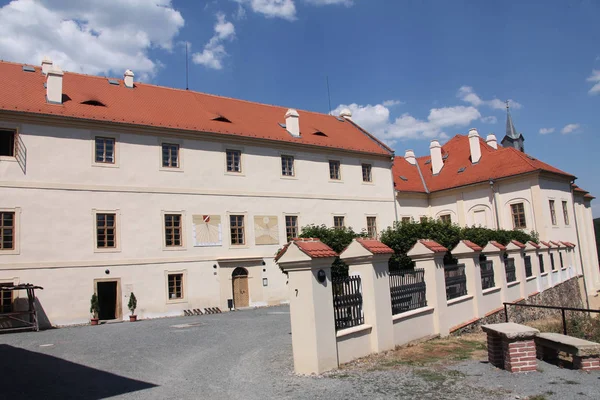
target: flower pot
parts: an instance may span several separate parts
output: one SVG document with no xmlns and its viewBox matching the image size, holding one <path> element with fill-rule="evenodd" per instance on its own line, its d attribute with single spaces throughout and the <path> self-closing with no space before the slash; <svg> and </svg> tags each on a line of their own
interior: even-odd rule
<svg viewBox="0 0 600 400">
<path fill-rule="evenodd" d="M 131 315 L 129 316 L 130 322 L 134 322 L 137 321 L 137 315 Z"/>
<path fill-rule="evenodd" d="M 91 318 L 91 325 L 98 325 L 99 323 L 99 319 L 97 318 Z"/>
</svg>

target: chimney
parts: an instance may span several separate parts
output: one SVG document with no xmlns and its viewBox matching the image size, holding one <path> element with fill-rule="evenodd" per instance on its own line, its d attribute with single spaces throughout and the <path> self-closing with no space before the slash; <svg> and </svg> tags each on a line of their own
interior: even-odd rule
<svg viewBox="0 0 600 400">
<path fill-rule="evenodd" d="M 433 175 L 438 175 L 441 170 L 443 166 L 443 161 L 442 157 L 441 148 L 439 141 L 435 139 L 431 141 L 430 146 L 431 162 Z"/>
<path fill-rule="evenodd" d="M 134 86 L 134 74 L 132 70 L 127 69 L 124 74 L 124 83 L 125 87 L 129 88 L 133 88 Z"/>
<path fill-rule="evenodd" d="M 480 137 L 476 128 L 470 129 L 468 134 L 470 150 L 472 164 L 476 164 L 480 161 L 481 157 Z"/>
<path fill-rule="evenodd" d="M 298 112 L 294 109 L 288 109 L 285 115 L 286 123 L 286 128 L 289 133 L 294 137 L 300 137 L 299 116 Z"/>
<path fill-rule="evenodd" d="M 408 149 L 410 150 L 406 150 L 405 155 L 404 157 L 406 161 L 412 165 L 416 165 L 416 158 L 414 152 L 415 151 Z"/>
<path fill-rule="evenodd" d="M 340 117 L 348 120 L 352 120 L 352 113 L 348 108 L 344 108 L 346 109 L 341 110 L 339 117 L 340 115 Z"/>
<path fill-rule="evenodd" d="M 486 141 L 486 143 L 491 147 L 494 149 L 497 149 L 498 147 L 497 140 L 496 136 L 492 133 L 491 133 L 487 136 Z"/>
<path fill-rule="evenodd" d="M 48 75 L 47 74 L 50 69 L 52 69 L 53 63 L 51 59 L 47 56 L 44 56 L 41 63 L 42 68 L 42 72 L 44 75 Z"/>
<path fill-rule="evenodd" d="M 47 102 L 55 104 L 62 104 L 63 75 L 64 75 L 63 71 L 61 70 L 59 66 L 55 66 L 47 72 L 46 89 L 46 98 Z"/>
</svg>

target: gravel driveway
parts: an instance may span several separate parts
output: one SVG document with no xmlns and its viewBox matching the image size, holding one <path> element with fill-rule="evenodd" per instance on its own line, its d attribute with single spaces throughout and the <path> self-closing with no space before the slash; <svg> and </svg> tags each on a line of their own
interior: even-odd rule
<svg viewBox="0 0 600 400">
<path fill-rule="evenodd" d="M 213 315 L 157 319 L 137 322 L 66 328 L 37 332 L 0 335 L 0 371 L 4 384 L 2 390 L 4 398 L 26 399 L 100 399 L 115 396 L 120 399 L 346 399 L 351 398 L 390 399 L 394 398 L 479 399 L 509 399 L 547 393 L 546 399 L 599 398 L 600 374 L 563 370 L 544 364 L 542 373 L 515 376 L 475 360 L 437 369 L 404 367 L 369 371 L 354 366 L 319 377 L 298 377 L 293 374 L 289 313 L 288 307 L 275 307 Z"/>
</svg>

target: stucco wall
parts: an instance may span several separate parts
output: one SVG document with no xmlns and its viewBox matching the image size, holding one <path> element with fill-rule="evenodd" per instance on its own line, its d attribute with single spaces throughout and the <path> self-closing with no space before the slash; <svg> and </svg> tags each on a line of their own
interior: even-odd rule
<svg viewBox="0 0 600 400">
<path fill-rule="evenodd" d="M 463 324 L 475 318 L 476 316 L 474 312 L 474 304 L 473 295 L 468 295 L 460 298 L 450 300 L 444 317 L 446 321 L 447 326 L 452 330 L 453 327 Z"/>
<path fill-rule="evenodd" d="M 432 336 L 437 333 L 435 332 L 433 307 L 424 307 L 424 308 L 411 311 L 393 316 L 393 328 L 394 346 L 400 346 L 406 344 L 412 341 Z"/>
<path fill-rule="evenodd" d="M 347 363 L 355 359 L 367 356 L 372 353 L 371 346 L 371 339 L 370 337 L 372 330 L 369 326 L 359 326 L 361 327 L 350 328 L 344 331 L 337 331 L 337 342 L 338 360 L 339 364 Z M 352 333 L 347 333 L 348 331 L 352 331 Z"/>
<path fill-rule="evenodd" d="M 502 295 L 500 287 L 493 287 L 495 288 L 490 288 L 483 291 L 482 302 L 479 307 L 480 307 L 480 315 L 482 314 L 484 315 L 496 309 L 501 306 L 502 300 Z"/>
</svg>

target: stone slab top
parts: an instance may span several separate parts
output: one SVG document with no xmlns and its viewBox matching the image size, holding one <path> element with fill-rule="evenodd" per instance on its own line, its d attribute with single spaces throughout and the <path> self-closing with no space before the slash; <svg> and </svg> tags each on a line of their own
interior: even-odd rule
<svg viewBox="0 0 600 400">
<path fill-rule="evenodd" d="M 561 334 L 555 333 L 540 333 L 536 338 L 536 342 L 544 346 L 551 347 L 570 353 L 576 356 L 585 356 L 600 355 L 600 344 L 598 343 Z"/>
<path fill-rule="evenodd" d="M 493 333 L 507 339 L 530 339 L 539 334 L 539 330 L 523 325 L 510 322 L 508 323 L 488 324 L 481 327 L 484 332 L 489 333 Z"/>
</svg>

